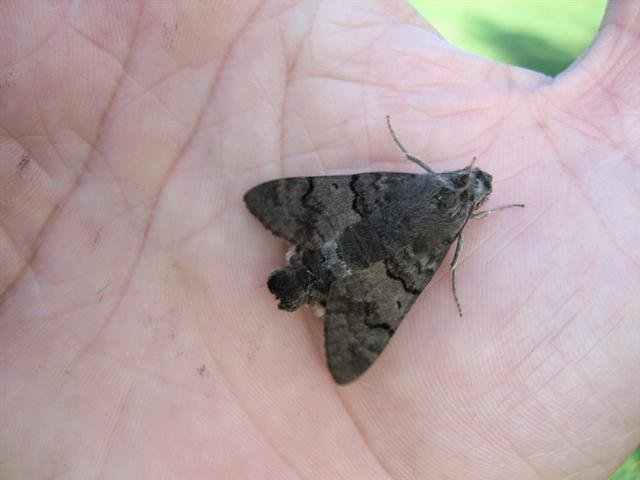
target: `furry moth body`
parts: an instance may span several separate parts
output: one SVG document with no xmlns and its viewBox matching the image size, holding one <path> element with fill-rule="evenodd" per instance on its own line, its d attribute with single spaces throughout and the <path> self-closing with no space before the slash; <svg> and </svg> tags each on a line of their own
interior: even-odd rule
<svg viewBox="0 0 640 480">
<path fill-rule="evenodd" d="M 289 265 L 271 273 L 267 286 L 279 301 L 279 309 L 292 311 L 305 304 L 325 307 L 325 348 L 328 366 L 337 384 L 348 384 L 366 371 L 379 356 L 418 296 L 434 275 L 454 241 L 458 241 L 452 265 L 454 297 L 461 313 L 455 289 L 455 267 L 462 245 L 462 230 L 470 218 L 482 218 L 511 205 L 483 212 L 474 212 L 485 202 L 492 190 L 492 176 L 472 165 L 457 171 L 436 173 L 424 162 L 408 153 L 397 139 L 389 124 L 393 138 L 407 158 L 427 170 L 422 174 L 376 172 L 350 175 L 284 178 L 264 183 L 249 190 L 244 197 L 247 208 L 269 231 L 296 246 L 289 256 Z"/>
</svg>

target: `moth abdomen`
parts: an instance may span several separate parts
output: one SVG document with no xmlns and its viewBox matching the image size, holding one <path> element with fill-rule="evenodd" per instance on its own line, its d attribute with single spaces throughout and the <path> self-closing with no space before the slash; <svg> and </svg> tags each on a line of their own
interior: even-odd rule
<svg viewBox="0 0 640 480">
<path fill-rule="evenodd" d="M 288 266 L 275 271 L 269 277 L 267 284 L 269 290 L 279 301 L 278 308 L 289 311 L 293 311 L 310 300 L 309 295 L 309 291 L 314 280 L 313 276 L 305 266 L 300 266 L 292 267 Z"/>
</svg>

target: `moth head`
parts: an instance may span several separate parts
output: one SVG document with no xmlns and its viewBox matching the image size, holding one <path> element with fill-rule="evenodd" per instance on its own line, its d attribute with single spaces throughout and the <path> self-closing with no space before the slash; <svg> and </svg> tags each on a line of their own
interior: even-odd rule
<svg viewBox="0 0 640 480">
<path fill-rule="evenodd" d="M 471 167 L 446 174 L 447 182 L 445 189 L 448 189 L 451 193 L 447 196 L 452 208 L 458 208 L 462 205 L 471 206 L 471 210 L 475 210 L 481 206 L 488 198 L 492 190 L 492 176 L 489 174 L 477 168 Z"/>
<path fill-rule="evenodd" d="M 487 200 L 492 190 L 492 176 L 489 174 L 477 168 L 472 168 L 469 172 L 469 176 L 470 188 L 472 192 L 474 205 L 472 210 L 475 210 L 482 206 Z"/>
</svg>

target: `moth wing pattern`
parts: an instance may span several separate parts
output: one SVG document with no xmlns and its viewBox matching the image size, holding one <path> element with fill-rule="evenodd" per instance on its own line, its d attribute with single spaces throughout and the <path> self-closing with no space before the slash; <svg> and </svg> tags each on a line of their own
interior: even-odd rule
<svg viewBox="0 0 640 480">
<path fill-rule="evenodd" d="M 394 256 L 336 281 L 332 284 L 327 301 L 325 317 L 325 348 L 328 366 L 335 381 L 339 384 L 344 385 L 354 380 L 367 370 L 382 352 L 405 316 L 421 292 L 429 282 L 446 255 L 448 247 L 437 251 L 421 250 L 419 245 L 409 245 L 401 250 Z"/>
<path fill-rule="evenodd" d="M 295 177 L 275 180 L 258 185 L 247 192 L 244 199 L 249 211 L 271 232 L 295 245 L 305 248 L 317 248 L 338 236 L 345 228 L 370 214 L 375 210 L 391 202 L 420 176 L 416 174 L 387 172 L 362 173 L 361 174 L 313 177 Z"/>
</svg>

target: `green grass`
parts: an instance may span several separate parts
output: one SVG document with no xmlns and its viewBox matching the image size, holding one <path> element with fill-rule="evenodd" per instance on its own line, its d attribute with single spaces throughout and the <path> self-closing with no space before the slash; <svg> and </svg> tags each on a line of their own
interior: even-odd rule
<svg viewBox="0 0 640 480">
<path fill-rule="evenodd" d="M 571 1 L 545 0 L 493 0 L 475 1 L 471 0 L 439 1 L 413 0 L 412 4 L 452 43 L 462 48 L 499 61 L 520 66 L 552 75 L 558 74 L 573 62 L 585 49 L 593 39 L 600 24 L 607 0 L 575 0 Z"/>
<path fill-rule="evenodd" d="M 469 0 L 445 1 L 439 0 L 411 0 L 411 2 L 448 41 L 466 50 L 503 62 L 531 69 L 554 76 L 563 71 L 581 55 L 593 40 L 601 21 L 607 0 L 482 0 Z M 609 480 L 640 480 L 640 448 L 638 448 Z"/>
</svg>

